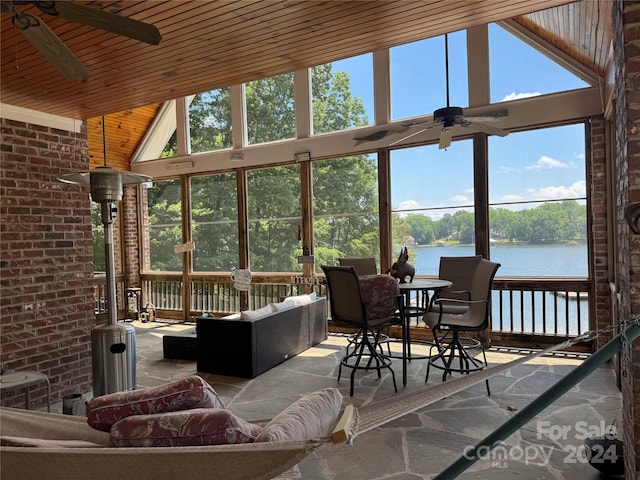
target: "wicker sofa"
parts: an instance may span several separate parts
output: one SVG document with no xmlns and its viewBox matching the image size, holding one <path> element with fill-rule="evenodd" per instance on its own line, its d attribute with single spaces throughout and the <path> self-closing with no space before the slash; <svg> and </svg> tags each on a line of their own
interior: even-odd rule
<svg viewBox="0 0 640 480">
<path fill-rule="evenodd" d="M 200 372 L 248 378 L 253 378 L 286 360 L 327 339 L 327 300 L 323 297 L 298 296 L 289 298 L 278 304 L 270 304 L 271 311 L 266 307 L 258 311 L 241 313 L 225 317 L 197 317 L 197 368 Z"/>
</svg>

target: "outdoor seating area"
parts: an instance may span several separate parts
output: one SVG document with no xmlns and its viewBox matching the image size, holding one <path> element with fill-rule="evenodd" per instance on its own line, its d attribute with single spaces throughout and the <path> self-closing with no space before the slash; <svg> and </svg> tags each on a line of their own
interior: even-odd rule
<svg viewBox="0 0 640 480">
<path fill-rule="evenodd" d="M 598 459 L 586 457 L 606 431 L 617 428 L 613 449 L 624 439 L 625 480 L 640 476 L 640 405 L 636 399 L 640 377 L 640 318 L 638 153 L 640 81 L 640 34 L 637 2 L 580 0 L 346 1 L 91 2 L 71 0 L 64 2 L 6 2 L 1 21 L 2 68 L 0 217 L 2 221 L 0 307 L 0 434 L 8 426 L 2 442 L 2 480 L 43 479 L 48 469 L 60 480 L 130 476 L 195 480 L 216 470 L 214 454 L 226 459 L 218 474 L 226 478 L 372 480 L 525 478 L 597 480 Z M 340 442 L 325 428 L 292 442 L 254 442 L 266 426 L 310 394 L 339 391 L 344 414 L 329 416 L 341 426 Z M 187 419 L 155 405 L 109 424 L 109 438 L 72 437 L 100 400 L 131 398 L 186 381 L 199 383 L 182 389 L 190 400 Z M 14 444 L 28 426 L 34 448 Z M 51 445 L 61 431 L 74 445 Z"/>
<path fill-rule="evenodd" d="M 328 478 L 346 478 L 360 480 L 407 475 L 431 478 L 464 454 L 464 448 L 474 444 L 510 418 L 583 361 L 585 357 L 579 354 L 559 353 L 533 360 L 492 378 L 493 390 L 491 397 L 487 397 L 485 387 L 480 383 L 355 438 L 352 445 L 326 445 L 312 451 L 286 472 L 274 478 L 278 480 L 324 480 Z M 599 369 L 504 442 L 504 451 L 511 454 L 498 460 L 489 454 L 458 478 L 465 479 L 491 478 L 508 480 L 514 477 L 552 479 L 560 472 L 565 480 L 600 480 L 600 473 L 585 461 L 565 462 L 583 443 L 575 429 L 576 424 L 598 428 L 620 418 L 620 394 L 615 388 L 615 378 L 609 364 Z M 301 396 L 323 388 L 334 387 L 339 389 L 348 403 L 358 407 L 397 397 L 400 393 L 424 390 L 425 361 L 414 361 L 409 363 L 408 384 L 395 393 L 388 371 L 379 380 L 376 375 L 357 376 L 354 396 L 349 398 L 349 381 L 337 381 L 336 373 L 348 336 L 332 334 L 322 343 L 252 379 L 201 373 L 201 377 L 211 384 L 226 406 L 238 416 L 251 421 L 272 418 Z M 162 335 L 187 331 L 195 326 L 173 323 L 135 321 L 138 346 L 138 388 L 154 387 L 195 374 L 197 370 L 195 361 L 162 359 Z M 490 349 L 487 353 L 489 364 L 494 365 L 518 357 L 526 352 Z M 549 425 L 565 425 L 572 429 L 571 435 L 559 442 L 551 438 L 548 431 Z M 53 404 L 53 412 L 61 412 L 62 404 Z M 527 462 L 521 449 L 525 449 L 531 457 Z M 179 455 L 180 450 L 173 447 L 171 455 Z M 438 377 L 429 383 L 438 384 L 442 380 Z M 384 448 L 385 456 L 379 456 L 379 448 Z M 361 459 L 355 465 L 353 458 Z"/>
</svg>

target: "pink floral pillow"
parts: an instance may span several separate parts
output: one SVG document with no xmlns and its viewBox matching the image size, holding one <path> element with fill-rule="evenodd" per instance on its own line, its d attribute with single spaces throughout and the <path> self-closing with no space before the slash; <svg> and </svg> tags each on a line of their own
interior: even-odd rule
<svg viewBox="0 0 640 480">
<path fill-rule="evenodd" d="M 398 296 L 400 292 L 398 284 L 395 278 L 385 274 L 367 275 L 359 277 L 362 296 L 370 319 L 383 318 L 393 316 L 398 309 Z"/>
<path fill-rule="evenodd" d="M 118 447 L 158 447 L 218 445 L 224 444 L 253 443 L 262 430 L 261 426 L 250 423 L 238 417 L 228 410 L 224 409 L 203 408 L 181 411 L 147 415 L 138 415 L 125 418 L 115 423 L 111 428 L 110 439 L 112 445 Z"/>
<path fill-rule="evenodd" d="M 197 408 L 225 408 L 224 404 L 210 385 L 199 376 L 194 375 L 164 385 L 136 390 L 109 394 L 93 398 L 87 405 L 87 421 L 90 426 L 103 431 L 109 431 L 114 423 L 129 416 L 168 412 Z"/>
</svg>

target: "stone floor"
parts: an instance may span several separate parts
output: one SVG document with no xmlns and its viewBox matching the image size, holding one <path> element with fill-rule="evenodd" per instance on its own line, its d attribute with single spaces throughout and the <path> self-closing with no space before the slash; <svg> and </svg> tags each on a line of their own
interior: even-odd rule
<svg viewBox="0 0 640 480">
<path fill-rule="evenodd" d="M 352 445 L 327 445 L 314 452 L 278 479 L 327 480 L 430 479 L 463 455 L 466 447 L 472 447 L 564 376 L 583 360 L 580 356 L 568 354 L 538 358 L 490 379 L 492 395 L 488 396 L 483 382 L 422 409 L 356 437 Z M 589 480 L 603 478 L 599 472 L 586 462 L 583 439 L 593 434 L 599 435 L 614 420 L 620 421 L 621 399 L 611 367 L 607 366 L 596 371 L 490 452 L 458 477 L 462 479 L 570 479 Z M 201 374 L 217 391 L 231 410 L 248 420 L 271 418 L 301 395 L 327 386 L 338 387 L 348 401 L 359 407 L 395 395 L 389 372 L 380 381 L 375 374 L 358 374 L 354 397 L 349 397 L 348 377 L 337 382 L 337 366 L 344 349 L 345 337 L 331 335 L 325 342 L 251 380 L 206 374 Z M 133 322 L 137 331 L 137 387 L 153 386 L 197 372 L 195 362 L 162 359 L 162 334 L 194 329 L 193 325 Z M 395 367 L 399 391 L 425 389 L 426 360 L 414 360 L 409 365 L 407 386 L 402 388 L 400 364 Z M 504 362 L 516 357 L 518 352 L 492 351 L 487 354 L 490 363 Z M 441 381 L 440 375 L 432 375 L 429 384 Z"/>
</svg>

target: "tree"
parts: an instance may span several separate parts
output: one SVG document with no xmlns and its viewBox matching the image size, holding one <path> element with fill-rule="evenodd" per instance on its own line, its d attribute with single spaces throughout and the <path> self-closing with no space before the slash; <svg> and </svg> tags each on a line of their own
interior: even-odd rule
<svg viewBox="0 0 640 480">
<path fill-rule="evenodd" d="M 366 156 L 353 156 L 313 164 L 315 236 L 317 264 L 347 255 L 374 255 L 378 253 L 379 240 L 377 210 L 377 166 L 375 158 Z M 303 252 L 298 239 L 298 229 L 301 224 L 299 166 L 252 170 L 248 171 L 249 249 L 251 268 L 257 271 L 296 271 L 301 268 L 295 258 Z M 238 244 L 237 227 L 237 212 L 225 207 L 226 203 L 206 186 L 209 181 L 191 183 L 193 238 L 198 239 L 194 253 L 194 269 L 227 270 L 237 265 L 237 251 L 232 246 Z M 295 113 L 293 102 L 293 74 L 286 74 L 249 83 L 245 86 L 248 139 L 251 144 L 295 137 Z M 333 131 L 368 124 L 363 101 L 351 94 L 349 74 L 342 72 L 333 72 L 331 63 L 311 69 L 314 132 L 319 133 Z M 196 95 L 189 108 L 192 151 L 198 152 L 231 146 L 230 89 L 221 89 Z M 163 231 L 159 226 L 155 227 L 151 243 L 153 269 L 158 270 L 175 269 L 177 256 L 172 253 L 172 246 L 180 242 L 180 219 L 174 215 L 181 196 L 175 196 L 173 205 L 159 193 L 149 195 L 151 224 L 173 223 Z M 165 148 L 164 155 L 175 154 L 175 138 Z M 226 212 L 223 220 L 218 213 L 221 209 Z"/>
<path fill-rule="evenodd" d="M 410 234 L 415 240 L 417 244 L 422 245 L 433 243 L 435 237 L 433 221 L 425 215 L 419 214 L 408 214 L 405 220 L 410 226 Z"/>
</svg>

